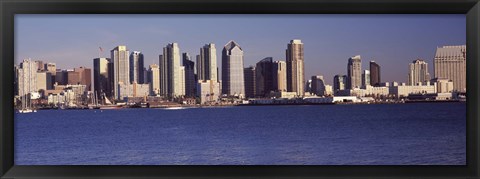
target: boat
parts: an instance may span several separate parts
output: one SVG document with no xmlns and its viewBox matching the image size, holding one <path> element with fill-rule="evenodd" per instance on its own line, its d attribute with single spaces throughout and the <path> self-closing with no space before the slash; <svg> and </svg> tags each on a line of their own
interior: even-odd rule
<svg viewBox="0 0 480 179">
<path fill-rule="evenodd" d="M 166 107 L 168 108 L 164 108 L 162 109 L 170 110 L 174 110 L 187 109 L 184 107 Z"/>
<path fill-rule="evenodd" d="M 113 105 L 105 105 L 98 108 L 100 109 L 104 110 L 102 109 L 108 109 L 106 110 L 111 109 L 121 109 L 122 107 L 123 106 Z"/>
<path fill-rule="evenodd" d="M 37 110 L 32 108 L 31 105 L 31 100 L 28 100 L 28 104 L 27 105 L 27 100 L 25 95 L 23 95 L 22 98 L 22 109 L 19 109 L 18 112 L 21 113 L 28 113 L 37 112 Z"/>
<path fill-rule="evenodd" d="M 100 109 L 99 102 L 98 104 L 98 99 L 96 91 L 95 92 L 91 98 L 92 100 L 92 104 L 88 106 L 88 109 Z"/>
</svg>

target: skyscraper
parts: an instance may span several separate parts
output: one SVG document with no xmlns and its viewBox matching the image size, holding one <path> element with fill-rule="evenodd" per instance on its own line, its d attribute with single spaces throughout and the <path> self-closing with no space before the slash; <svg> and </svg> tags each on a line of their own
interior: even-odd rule
<svg viewBox="0 0 480 179">
<path fill-rule="evenodd" d="M 370 71 L 368 70 L 364 70 L 364 73 L 362 75 L 362 87 L 365 88 L 367 87 L 365 86 L 371 85 L 370 78 Z"/>
<path fill-rule="evenodd" d="M 51 72 L 53 75 L 56 71 L 56 64 L 54 63 L 47 63 L 45 64 L 44 65 L 44 69 L 47 71 Z"/>
<path fill-rule="evenodd" d="M 13 70 L 14 74 L 14 95 L 17 96 L 19 91 L 18 90 L 18 75 L 19 65 L 18 67 L 15 63 L 14 68 L 14 72 Z"/>
<path fill-rule="evenodd" d="M 120 84 L 124 84 L 126 85 L 130 84 L 130 78 L 129 71 L 130 73 L 129 62 L 129 51 L 128 51 L 126 46 L 118 46 L 111 50 L 111 57 L 113 64 L 113 79 L 112 77 L 113 83 L 112 81 L 113 86 L 114 98 L 118 100 L 123 99 L 123 96 L 120 96 L 119 90 L 119 86 Z"/>
<path fill-rule="evenodd" d="M 333 88 L 334 92 L 341 90 L 345 90 L 346 88 L 347 80 L 347 76 L 345 75 L 341 75 L 339 74 L 334 76 Z"/>
<path fill-rule="evenodd" d="M 255 83 L 256 91 L 256 96 L 267 97 L 270 93 L 270 92 L 274 91 L 277 85 L 274 86 L 273 79 L 274 75 L 273 66 L 273 58 L 271 57 L 267 57 L 257 63 L 255 69 L 255 78 L 256 85 Z"/>
<path fill-rule="evenodd" d="M 255 82 L 256 84 L 255 77 L 256 79 L 255 74 L 256 70 L 254 66 L 249 66 L 251 67 L 244 68 L 244 71 L 245 95 L 247 98 L 251 98 L 255 97 L 256 93 L 255 91 L 256 89 Z"/>
<path fill-rule="evenodd" d="M 196 65 L 198 81 L 196 88 L 196 96 L 200 97 L 201 102 L 202 104 L 208 102 L 213 102 L 217 101 L 220 94 L 220 84 L 218 78 L 216 49 L 215 44 L 211 43 L 203 46 L 200 50 L 200 55 L 197 55 L 197 63 Z"/>
<path fill-rule="evenodd" d="M 37 85 L 37 71 L 38 67 L 37 63 L 36 63 L 30 59 L 24 59 L 20 65 L 20 68 L 17 70 L 18 74 L 18 95 L 21 96 L 27 95 L 30 93 L 34 92 L 38 92 Z"/>
<path fill-rule="evenodd" d="M 183 65 L 185 68 L 185 95 L 189 97 L 194 97 L 196 93 L 196 83 L 194 71 L 195 69 L 195 62 L 190 59 L 190 55 L 188 53 L 184 53 L 182 54 L 183 60 Z"/>
<path fill-rule="evenodd" d="M 419 82 L 422 83 L 429 82 L 430 80 L 430 75 L 428 72 L 428 65 L 424 60 L 418 59 L 409 64 L 408 83 L 406 84 L 414 86 L 418 84 Z"/>
<path fill-rule="evenodd" d="M 215 44 L 211 43 L 203 46 L 200 50 L 199 61 L 198 59 L 197 69 L 198 79 L 201 80 L 207 80 L 218 81 L 217 66 L 217 62 L 216 49 Z"/>
<path fill-rule="evenodd" d="M 142 53 L 138 51 L 133 51 L 130 55 L 129 60 L 130 72 L 129 70 L 130 76 L 130 83 L 132 83 L 132 85 L 135 81 L 138 84 L 143 84 L 144 82 L 144 57 Z"/>
<path fill-rule="evenodd" d="M 44 70 L 48 71 L 47 72 L 51 74 L 50 77 L 51 78 L 50 81 L 52 82 L 52 86 L 49 87 L 49 89 L 53 89 L 53 84 L 55 83 L 56 79 L 56 64 L 54 63 L 47 63 L 45 64 L 44 65 Z"/>
<path fill-rule="evenodd" d="M 274 90 L 277 91 L 287 91 L 287 83 L 286 78 L 287 80 L 286 73 L 286 62 L 284 61 L 274 61 L 273 64 L 273 78 Z"/>
<path fill-rule="evenodd" d="M 79 80 L 77 84 L 86 85 L 86 90 L 89 91 L 91 90 L 91 77 L 92 73 L 90 68 L 80 67 L 78 68 L 74 68 L 74 72 L 78 73 L 79 77 L 78 75 Z"/>
<path fill-rule="evenodd" d="M 176 97 L 185 95 L 184 73 L 184 69 L 182 70 L 180 51 L 177 43 L 171 43 L 163 48 L 163 56 L 164 60 L 161 62 L 166 69 L 166 76 L 162 76 L 166 82 L 166 95 L 169 97 Z M 164 68 L 159 70 L 165 70 Z"/>
<path fill-rule="evenodd" d="M 158 95 L 160 92 L 160 74 L 159 67 L 157 64 L 153 64 L 149 66 L 149 72 L 150 90 L 150 94 L 154 96 Z"/>
<path fill-rule="evenodd" d="M 299 96 L 304 96 L 305 89 L 304 88 L 305 83 L 304 72 L 304 44 L 300 41 L 302 40 L 295 39 L 290 41 L 290 44 L 287 45 L 286 53 L 287 75 L 287 91 L 292 92 L 297 92 L 298 97 Z"/>
<path fill-rule="evenodd" d="M 164 55 L 159 55 L 159 72 L 160 74 L 159 78 L 160 82 L 160 95 L 165 96 L 169 95 L 168 94 L 168 65 L 166 59 L 165 57 L 164 59 Z"/>
<path fill-rule="evenodd" d="M 357 55 L 352 57 L 348 59 L 347 76 L 347 89 L 349 89 L 360 88 L 362 84 L 361 75 L 362 75 L 361 66 L 361 56 L 359 55 Z"/>
<path fill-rule="evenodd" d="M 370 66 L 370 85 L 375 86 L 379 86 L 379 85 L 381 82 L 381 74 L 380 65 L 378 64 L 374 61 L 370 61 L 369 68 Z"/>
<path fill-rule="evenodd" d="M 227 43 L 224 47 L 222 53 L 222 93 L 232 96 L 241 96 L 245 95 L 244 82 L 243 66 L 244 62 L 244 53 L 241 47 L 237 43 L 232 40 Z"/>
<path fill-rule="evenodd" d="M 68 72 L 67 70 L 57 69 L 55 77 L 55 83 L 58 83 L 60 85 L 67 85 L 68 83 Z"/>
<path fill-rule="evenodd" d="M 108 91 L 109 80 L 108 76 L 109 72 L 108 66 L 110 59 L 106 58 L 95 58 L 94 60 L 93 58 L 94 74 L 94 90 L 97 95 L 100 96 L 104 94 L 108 96 L 111 96 L 110 91 Z"/>
<path fill-rule="evenodd" d="M 43 91 L 51 89 L 50 87 L 52 86 L 51 75 L 52 74 L 44 70 L 39 70 L 41 71 L 37 71 L 37 90 L 41 90 Z"/>
<path fill-rule="evenodd" d="M 39 71 L 44 70 L 44 66 L 45 68 L 44 63 L 43 61 L 35 61 L 35 62 L 37 66 L 37 71 Z"/>
<path fill-rule="evenodd" d="M 445 78 L 453 81 L 453 90 L 455 91 L 466 92 L 466 45 L 462 45 L 458 46 L 445 46 L 437 48 L 434 60 L 434 70 L 435 78 Z"/>
</svg>

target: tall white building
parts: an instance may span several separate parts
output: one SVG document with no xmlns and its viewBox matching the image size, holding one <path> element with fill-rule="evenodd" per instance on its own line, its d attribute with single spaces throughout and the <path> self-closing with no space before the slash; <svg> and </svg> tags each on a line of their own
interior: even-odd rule
<svg viewBox="0 0 480 179">
<path fill-rule="evenodd" d="M 197 96 L 200 97 L 201 104 L 208 102 L 213 102 L 217 101 L 220 94 L 220 84 L 218 79 L 217 66 L 217 60 L 215 44 L 211 43 L 200 48 L 200 54 L 197 58 L 197 74 L 198 78 L 197 89 Z"/>
<path fill-rule="evenodd" d="M 150 86 L 150 94 L 154 96 L 159 95 L 160 93 L 160 75 L 159 66 L 155 64 L 153 64 L 149 66 L 149 76 L 150 82 L 149 80 Z"/>
<path fill-rule="evenodd" d="M 418 59 L 409 64 L 409 68 L 408 79 L 407 85 L 411 85 L 411 86 L 424 84 L 428 81 L 430 81 L 430 75 L 428 71 L 428 65 L 424 60 Z"/>
<path fill-rule="evenodd" d="M 217 60 L 216 49 L 215 44 L 212 43 L 204 45 L 201 49 L 200 47 L 200 52 L 199 59 L 197 59 L 197 70 L 198 80 L 207 80 L 218 81 L 217 64 Z"/>
<path fill-rule="evenodd" d="M 445 46 L 437 48 L 434 60 L 434 70 L 435 78 L 444 78 L 452 80 L 454 87 L 454 91 L 466 92 L 466 45 L 460 45 L 458 46 Z"/>
<path fill-rule="evenodd" d="M 364 73 L 362 75 L 362 87 L 364 88 L 369 85 L 371 85 L 370 78 L 370 71 L 368 70 L 364 70 Z"/>
<path fill-rule="evenodd" d="M 37 80 L 36 78 L 37 84 L 37 90 L 47 90 L 51 89 L 52 84 L 51 77 L 51 73 L 50 73 L 46 71 L 37 71 Z"/>
<path fill-rule="evenodd" d="M 273 71 L 274 75 L 273 80 L 273 85 L 276 86 L 275 90 L 278 91 L 287 91 L 287 78 L 286 73 L 287 71 L 286 66 L 286 62 L 284 61 L 274 61 L 273 64 Z"/>
<path fill-rule="evenodd" d="M 177 43 L 171 43 L 163 48 L 163 61 L 161 58 L 160 61 L 161 65 L 160 66 L 161 80 L 160 78 L 161 84 L 160 82 L 161 87 L 159 88 L 166 90 L 164 94 L 169 97 L 185 96 L 184 69 L 182 70 L 180 50 Z M 162 87 L 162 85 L 166 85 L 166 88 Z M 165 82 L 167 83 L 162 83 L 162 81 Z"/>
<path fill-rule="evenodd" d="M 222 53 L 222 93 L 227 95 L 243 97 L 245 94 L 244 79 L 244 75 L 243 71 L 244 67 L 244 52 L 238 44 L 232 40 L 227 43 L 224 47 Z"/>
<path fill-rule="evenodd" d="M 34 92 L 38 92 L 37 85 L 37 70 L 38 66 L 36 62 L 31 60 L 32 59 L 24 59 L 21 63 L 19 68 L 17 72 L 18 80 L 18 95 L 21 96 L 27 95 L 30 93 Z"/>
<path fill-rule="evenodd" d="M 361 56 L 359 55 L 357 55 L 352 57 L 348 59 L 347 74 L 347 89 L 349 89 L 360 88 L 362 84 L 362 80 L 361 75 L 362 75 L 361 64 Z"/>
<path fill-rule="evenodd" d="M 290 41 L 291 42 L 287 45 L 286 54 L 286 61 L 287 69 L 286 73 L 287 79 L 287 92 L 296 92 L 298 96 L 304 96 L 305 91 L 304 84 L 305 86 L 304 65 L 304 44 L 299 39 L 295 39 Z"/>
<path fill-rule="evenodd" d="M 119 85 L 124 84 L 122 85 L 126 85 L 130 84 L 130 78 L 129 71 L 130 73 L 129 62 L 129 51 L 128 51 L 126 46 L 118 46 L 111 50 L 111 58 L 113 62 L 113 86 L 114 98 L 119 100 L 124 98 L 123 97 L 125 96 L 121 96 L 119 92 Z"/>
</svg>

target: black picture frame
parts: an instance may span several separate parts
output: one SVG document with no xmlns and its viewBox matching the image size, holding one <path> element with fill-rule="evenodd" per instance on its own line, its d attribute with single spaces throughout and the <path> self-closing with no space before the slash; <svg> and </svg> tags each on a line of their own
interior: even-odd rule
<svg viewBox="0 0 480 179">
<path fill-rule="evenodd" d="M 315 0 L 311 1 L 303 0 L 246 0 L 242 1 L 226 0 L 78 0 L 0 0 L 1 25 L 0 52 L 1 56 L 0 73 L 0 115 L 0 176 L 7 178 L 79 178 L 88 177 L 117 178 L 121 177 L 130 178 L 141 178 L 148 177 L 169 178 L 173 177 L 192 178 L 202 177 L 207 178 L 217 177 L 222 178 L 275 178 L 284 177 L 299 178 L 314 177 L 323 178 L 340 177 L 347 178 L 358 177 L 379 178 L 388 177 L 411 178 L 479 178 L 479 138 L 480 134 L 479 115 L 479 89 L 480 65 L 479 61 L 480 23 L 480 5 L 479 0 Z M 467 166 L 310 166 L 15 166 L 13 138 L 14 134 L 13 112 L 13 75 L 12 71 L 14 64 L 14 14 L 199 14 L 205 14 L 377 14 L 466 14 L 467 24 L 467 69 Z"/>
</svg>

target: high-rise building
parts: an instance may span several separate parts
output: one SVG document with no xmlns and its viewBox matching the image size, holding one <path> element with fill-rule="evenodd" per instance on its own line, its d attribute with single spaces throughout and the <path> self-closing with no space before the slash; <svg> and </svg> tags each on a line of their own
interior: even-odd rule
<svg viewBox="0 0 480 179">
<path fill-rule="evenodd" d="M 37 85 L 37 71 L 38 67 L 37 63 L 36 63 L 30 59 L 24 59 L 20 64 L 20 68 L 17 70 L 18 74 L 18 95 L 20 96 L 24 96 L 29 94 L 30 93 L 34 92 L 38 92 Z"/>
<path fill-rule="evenodd" d="M 334 92 L 347 89 L 346 87 L 347 85 L 347 78 L 349 78 L 345 75 L 341 75 L 339 74 L 334 76 L 333 89 Z"/>
<path fill-rule="evenodd" d="M 196 93 L 196 87 L 195 72 L 194 74 L 195 68 L 195 62 L 190 59 L 190 55 L 187 53 L 183 53 L 182 56 L 183 61 L 183 65 L 185 68 L 185 95 L 189 97 L 195 97 Z"/>
<path fill-rule="evenodd" d="M 43 61 L 35 61 L 35 62 L 37 66 L 37 71 L 44 70 L 44 66 L 45 68 L 44 63 Z"/>
<path fill-rule="evenodd" d="M 453 91 L 466 92 L 466 45 L 461 45 L 459 46 L 445 46 L 437 48 L 434 60 L 434 70 L 435 78 L 445 78 L 453 81 Z"/>
<path fill-rule="evenodd" d="M 51 73 L 48 72 L 44 70 L 40 70 L 42 71 L 37 71 L 37 90 L 42 90 L 44 91 L 52 89 L 51 87 L 53 87 L 51 79 Z"/>
<path fill-rule="evenodd" d="M 323 77 L 324 76 L 312 76 L 311 79 L 311 90 L 310 92 L 314 94 L 319 96 L 323 96 L 326 95 L 325 83 Z"/>
<path fill-rule="evenodd" d="M 207 80 L 218 81 L 217 66 L 217 62 L 216 49 L 215 44 L 212 43 L 204 45 L 201 49 L 200 47 L 200 55 L 198 56 L 197 63 L 197 68 L 198 80 Z"/>
<path fill-rule="evenodd" d="M 287 83 L 286 70 L 287 72 L 286 66 L 286 62 L 284 61 L 274 61 L 273 64 L 273 78 L 274 90 L 277 91 L 281 91 L 286 92 L 287 90 Z"/>
<path fill-rule="evenodd" d="M 160 93 L 160 75 L 159 66 L 155 64 L 153 64 L 149 66 L 149 74 L 148 72 L 150 87 L 150 94 L 153 96 L 159 95 Z"/>
<path fill-rule="evenodd" d="M 93 58 L 94 74 L 94 90 L 97 95 L 100 96 L 104 94 L 110 97 L 111 93 L 108 89 L 109 84 L 109 71 L 108 66 L 110 59 L 106 58 L 95 58 L 94 60 Z"/>
<path fill-rule="evenodd" d="M 138 84 L 143 84 L 144 82 L 144 55 L 139 51 L 133 51 L 130 55 L 129 60 L 130 65 L 129 63 L 130 72 L 129 70 L 130 76 L 130 83 L 134 83 L 135 82 Z"/>
<path fill-rule="evenodd" d="M 86 85 L 86 89 L 87 91 L 91 91 L 91 78 L 92 73 L 90 68 L 80 67 L 78 68 L 74 68 L 74 71 L 79 73 L 80 80 L 79 84 Z"/>
<path fill-rule="evenodd" d="M 50 81 L 52 82 L 52 86 L 49 87 L 49 89 L 53 89 L 53 84 L 55 83 L 56 79 L 55 80 L 56 76 L 56 64 L 54 63 L 48 63 L 44 64 L 44 70 L 45 70 L 49 73 L 50 73 L 51 78 Z"/>
<path fill-rule="evenodd" d="M 369 68 L 370 66 L 370 85 L 373 86 L 379 86 L 381 82 L 381 72 L 380 65 L 378 64 L 374 61 L 370 61 Z"/>
<path fill-rule="evenodd" d="M 418 83 L 422 83 L 425 84 L 425 83 L 430 81 L 430 75 L 428 71 L 428 65 L 424 60 L 418 59 L 409 64 L 409 69 L 407 85 L 412 86 L 419 85 L 421 86 L 422 85 Z"/>
<path fill-rule="evenodd" d="M 179 73 L 180 74 L 179 81 L 181 87 L 180 90 L 180 95 L 183 96 L 186 94 L 185 87 L 186 82 L 185 79 L 185 68 L 184 66 L 180 66 Z M 175 83 L 177 83 L 176 81 Z"/>
<path fill-rule="evenodd" d="M 364 70 L 364 73 L 362 75 L 362 88 L 366 88 L 366 86 L 371 85 L 371 84 L 370 80 L 371 81 L 370 77 L 371 75 L 369 70 Z"/>
<path fill-rule="evenodd" d="M 55 83 L 57 83 L 59 85 L 67 85 L 68 83 L 68 72 L 67 70 L 57 69 L 55 77 Z"/>
<path fill-rule="evenodd" d="M 256 85 L 256 80 L 255 82 L 256 77 L 255 76 L 256 70 L 254 66 L 249 66 L 251 67 L 244 68 L 244 76 L 245 96 L 248 98 L 252 98 L 256 96 L 256 91 L 255 93 L 256 88 L 255 83 Z"/>
<path fill-rule="evenodd" d="M 160 73 L 162 73 L 162 67 L 166 68 L 166 75 L 160 74 L 161 78 L 167 78 L 165 79 L 160 79 L 166 81 L 166 94 L 162 94 L 169 97 L 173 97 L 184 96 L 185 94 L 184 73 L 184 69 L 182 70 L 180 51 L 177 43 L 171 43 L 163 48 L 163 57 L 164 59 L 161 66 Z M 160 88 L 162 89 L 162 85 Z"/>
<path fill-rule="evenodd" d="M 80 72 L 72 70 L 73 69 L 68 69 L 67 72 L 67 84 L 74 85 L 79 85 L 81 82 Z"/>
<path fill-rule="evenodd" d="M 13 70 L 14 74 L 14 95 L 17 96 L 18 94 L 18 73 L 19 65 L 18 67 L 15 63 L 14 68 L 14 72 Z"/>
<path fill-rule="evenodd" d="M 74 85 L 86 85 L 86 90 L 89 91 L 91 90 L 91 69 L 83 67 L 78 67 L 80 68 L 75 68 L 72 70 L 67 70 L 67 84 Z"/>
<path fill-rule="evenodd" d="M 231 96 L 237 96 L 242 97 L 245 95 L 244 80 L 243 68 L 244 60 L 244 52 L 238 44 L 232 40 L 227 43 L 224 47 L 222 51 L 222 93 Z"/>
<path fill-rule="evenodd" d="M 164 59 L 164 55 L 159 55 L 159 70 L 160 76 L 159 75 L 160 84 L 160 95 L 164 96 L 168 96 L 168 67 L 167 62 L 165 57 Z"/>
<path fill-rule="evenodd" d="M 273 58 L 271 57 L 267 57 L 257 63 L 255 69 L 255 78 L 256 85 L 255 83 L 256 91 L 256 96 L 265 97 L 269 96 L 270 92 L 274 91 L 276 87 L 276 83 L 274 86 L 273 79 L 274 75 L 273 66 Z"/>
<path fill-rule="evenodd" d="M 111 59 L 113 63 L 113 78 L 110 80 L 113 80 L 113 86 L 114 98 L 118 100 L 122 100 L 126 96 L 121 96 L 119 92 L 119 85 L 122 84 L 126 85 L 130 84 L 130 78 L 129 71 L 130 73 L 129 62 L 129 52 L 126 46 L 118 46 L 111 50 Z"/>
<path fill-rule="evenodd" d="M 198 82 L 196 88 L 196 96 L 200 97 L 202 104 L 209 102 L 213 102 L 217 101 L 220 94 L 220 83 L 218 78 L 216 49 L 215 44 L 211 43 L 203 46 L 200 50 L 200 55 L 197 55 L 197 63 L 196 65 Z"/>
<path fill-rule="evenodd" d="M 361 75 L 362 75 L 361 64 L 361 56 L 359 55 L 357 55 L 352 57 L 348 59 L 347 76 L 347 89 L 349 89 L 360 88 L 362 84 Z"/>
<path fill-rule="evenodd" d="M 53 76 L 56 72 L 56 64 L 54 63 L 47 63 L 45 64 L 44 65 L 44 70 L 45 70 L 52 73 Z"/>
<path fill-rule="evenodd" d="M 115 72 L 114 67 L 115 69 L 114 61 L 111 59 L 109 59 L 108 66 L 108 78 L 107 91 L 105 95 L 107 96 L 104 96 L 112 100 L 114 100 L 115 99 L 114 88 L 115 87 L 114 82 L 115 76 Z"/>
<path fill-rule="evenodd" d="M 304 70 L 304 44 L 300 41 L 302 40 L 294 39 L 296 40 L 291 40 L 289 44 L 287 46 L 286 53 L 287 75 L 287 91 L 290 92 L 296 92 L 298 96 L 304 96 L 305 89 L 304 88 L 305 83 Z"/>
</svg>

